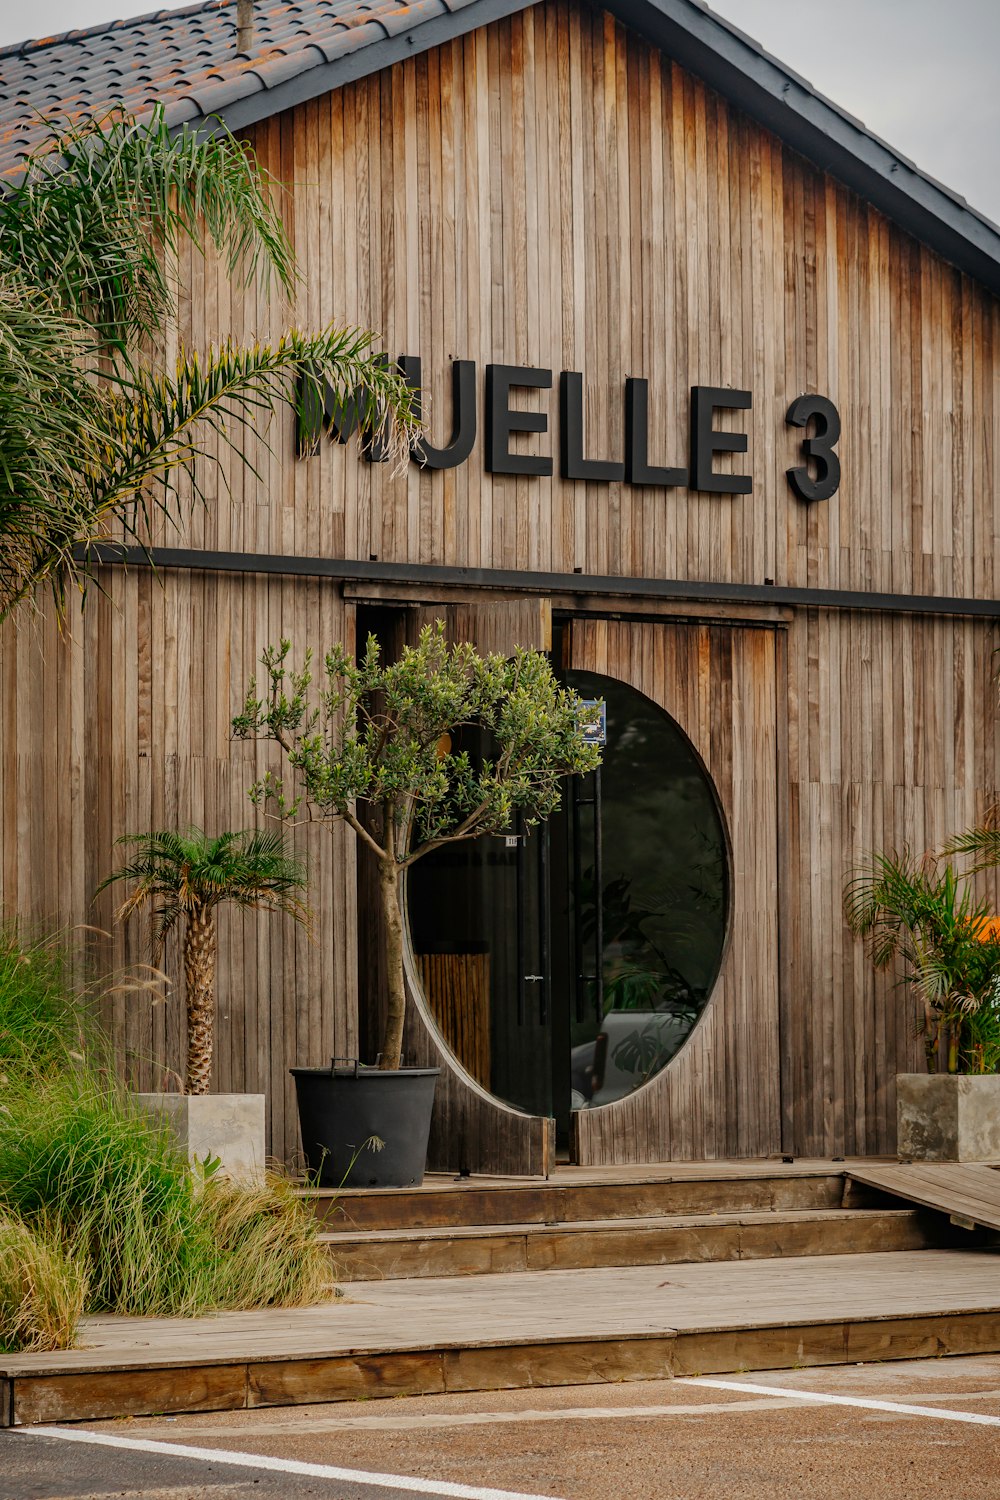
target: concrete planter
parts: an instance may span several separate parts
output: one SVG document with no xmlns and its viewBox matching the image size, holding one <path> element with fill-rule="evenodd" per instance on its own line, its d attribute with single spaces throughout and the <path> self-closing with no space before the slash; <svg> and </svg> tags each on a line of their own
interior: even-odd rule
<svg viewBox="0 0 1000 1500">
<path fill-rule="evenodd" d="M 1000 1162 L 1000 1075 L 902 1074 L 896 1077 L 897 1098 L 898 1153 L 901 1159 L 919 1161 Z"/>
<path fill-rule="evenodd" d="M 252 1184 L 263 1182 L 265 1163 L 265 1102 L 263 1094 L 184 1095 L 173 1093 L 148 1093 L 135 1096 L 142 1106 L 165 1121 L 192 1163 L 202 1162 L 208 1157 L 218 1157 L 222 1164 L 221 1171 L 233 1179 Z"/>
</svg>

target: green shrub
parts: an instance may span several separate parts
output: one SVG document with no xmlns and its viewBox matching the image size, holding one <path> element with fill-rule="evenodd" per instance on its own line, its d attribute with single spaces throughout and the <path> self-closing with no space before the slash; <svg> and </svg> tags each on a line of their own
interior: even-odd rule
<svg viewBox="0 0 1000 1500">
<path fill-rule="evenodd" d="M 0 1118 L 0 1195 L 6 1206 L 29 1222 L 44 1220 L 58 1227 L 65 1244 L 88 1271 L 90 1309 L 141 1314 L 182 1311 L 189 1260 L 200 1260 L 206 1235 L 198 1220 L 192 1183 L 186 1164 L 163 1129 L 150 1122 L 112 1081 L 83 1070 L 49 1078 L 41 1092 L 29 1081 L 9 1089 Z"/>
<path fill-rule="evenodd" d="M 99 1065 L 109 1048 L 97 1029 L 85 990 L 73 984 L 71 960 L 61 939 L 23 939 L 10 927 L 0 930 L 0 1223 L 6 1235 L 27 1237 L 37 1248 L 38 1282 L 9 1273 L 0 1284 L 0 1340 L 36 1337 L 11 1331 L 34 1316 L 40 1328 L 59 1326 L 60 1286 L 86 1288 L 86 1310 L 127 1315 L 189 1316 L 218 1309 L 310 1304 L 330 1292 L 330 1267 L 318 1237 L 318 1222 L 285 1181 L 272 1174 L 262 1188 L 234 1185 L 209 1174 L 197 1180 L 168 1130 L 142 1110 L 109 1069 Z M 17 1258 L 0 1239 L 0 1279 Z M 65 1297 L 67 1318 L 78 1317 L 84 1294 Z M 16 1347 L 57 1347 L 24 1342 Z"/>
<path fill-rule="evenodd" d="M 65 1245 L 84 1270 L 89 1285 L 88 1310 L 122 1314 L 190 1316 L 213 1309 L 313 1303 L 328 1292 L 330 1274 L 313 1215 L 276 1176 L 257 1189 L 211 1178 L 199 1184 L 167 1131 L 142 1112 L 113 1081 L 82 1072 L 49 1079 L 42 1095 L 32 1086 L 11 1089 L 0 1114 L 0 1203 L 29 1222 L 55 1225 Z"/>
<path fill-rule="evenodd" d="M 67 1254 L 57 1237 L 32 1228 L 16 1218 L 0 1218 L 0 1352 L 8 1353 L 49 1351 L 70 1348 L 74 1343 L 77 1324 L 84 1308 L 86 1283 L 81 1266 Z"/>
</svg>

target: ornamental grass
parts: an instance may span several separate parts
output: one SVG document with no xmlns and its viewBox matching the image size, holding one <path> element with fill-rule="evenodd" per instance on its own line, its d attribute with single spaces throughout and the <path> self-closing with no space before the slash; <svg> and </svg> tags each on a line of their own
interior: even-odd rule
<svg viewBox="0 0 1000 1500">
<path fill-rule="evenodd" d="M 74 1343 L 78 1323 L 84 1309 L 86 1294 L 85 1275 L 79 1263 L 66 1253 L 57 1235 L 32 1228 L 17 1218 L 0 1217 L 0 1353 L 42 1352 L 68 1348 Z"/>
<path fill-rule="evenodd" d="M 0 1339 L 9 1348 L 69 1348 L 80 1310 L 130 1315 L 193 1316 L 218 1310 L 311 1305 L 332 1294 L 331 1271 L 314 1216 L 280 1175 L 270 1173 L 261 1187 L 223 1180 L 211 1165 L 195 1173 L 165 1127 L 142 1110 L 101 1060 L 105 1047 L 88 1014 L 87 995 L 74 987 L 66 951 L 50 940 L 23 939 L 9 929 L 0 940 L 0 1222 L 6 1234 L 35 1245 L 32 1275 L 0 1281 Z M 0 1240 L 0 1266 L 12 1261 L 5 1240 Z M 57 1305 L 67 1309 L 61 1320 L 50 1312 Z"/>
</svg>

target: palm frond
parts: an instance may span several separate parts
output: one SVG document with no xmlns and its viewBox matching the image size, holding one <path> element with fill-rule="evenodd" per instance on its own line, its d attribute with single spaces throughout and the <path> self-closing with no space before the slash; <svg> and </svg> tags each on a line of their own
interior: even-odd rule
<svg viewBox="0 0 1000 1500">
<path fill-rule="evenodd" d="M 131 538 L 145 545 L 156 512 L 173 517 L 179 474 L 191 478 L 196 498 L 204 498 L 196 467 L 208 432 L 249 464 L 244 437 L 248 429 L 263 430 L 278 407 L 297 401 L 303 370 L 318 371 L 337 388 L 360 393 L 383 425 L 383 442 L 399 466 L 405 462 L 417 430 L 413 392 L 400 373 L 371 349 L 371 335 L 361 330 L 331 327 L 311 336 L 292 329 L 275 343 L 244 348 L 228 341 L 205 357 L 182 351 L 172 377 L 144 370 L 109 375 L 102 389 L 89 385 L 84 374 L 71 380 L 65 398 L 70 409 L 66 427 L 71 431 L 75 402 L 80 406 L 74 468 L 67 474 L 39 464 L 32 480 L 5 492 L 0 469 L 0 528 L 22 539 L 0 561 L 0 620 L 46 580 L 61 601 L 71 584 L 83 588 L 89 575 L 87 560 L 78 550 L 108 537 L 112 520 Z M 48 401 L 59 418 L 63 393 L 55 376 Z M 32 452 L 26 449 L 16 474 L 32 471 Z M 57 431 L 50 431 L 49 446 L 58 452 Z"/>
<path fill-rule="evenodd" d="M 133 857 L 108 875 L 98 886 L 96 895 L 117 881 L 131 883 L 134 887 L 117 911 L 117 920 L 124 921 L 144 907 L 150 907 L 159 941 L 183 915 L 228 902 L 246 908 L 277 910 L 307 924 L 311 914 L 299 893 L 307 887 L 306 866 L 290 852 L 284 834 L 277 830 L 244 830 L 212 836 L 194 827 L 183 831 L 161 830 L 122 836 L 116 845 L 133 850 Z"/>
<path fill-rule="evenodd" d="M 981 825 L 962 832 L 951 839 L 943 848 L 946 855 L 960 854 L 973 856 L 974 860 L 971 869 L 973 873 L 1000 866 L 1000 830 L 991 819 Z"/>
<path fill-rule="evenodd" d="M 171 130 L 161 109 L 140 122 L 120 108 L 80 123 L 50 118 L 47 137 L 29 159 L 23 180 L 4 198 L 0 264 L 24 268 L 44 294 L 75 316 L 93 323 L 106 343 L 125 349 L 137 334 L 157 333 L 174 295 L 166 270 L 183 236 L 198 244 L 204 231 L 222 253 L 231 274 L 273 276 L 288 290 L 295 281 L 294 259 L 277 204 L 280 188 L 261 168 L 248 144 L 236 140 L 221 123 L 210 138 L 185 127 Z"/>
<path fill-rule="evenodd" d="M 24 580 L 37 574 L 52 551 L 63 547 L 66 530 L 76 526 L 80 466 L 94 466 L 100 450 L 105 398 L 87 374 L 85 361 L 93 340 L 86 326 L 55 312 L 17 276 L 0 274 L 0 569 L 0 617 L 22 591 Z"/>
<path fill-rule="evenodd" d="M 48 140 L 29 160 L 24 180 L 0 199 L 0 620 L 46 581 L 61 611 L 70 584 L 84 589 L 90 574 L 76 553 L 112 533 L 146 544 L 157 514 L 176 521 L 181 477 L 188 479 L 195 500 L 207 498 L 198 459 L 207 437 L 215 437 L 216 459 L 226 449 L 252 468 L 248 438 L 288 401 L 301 417 L 318 380 L 354 409 L 385 455 L 401 468 L 419 431 L 419 397 L 361 329 L 332 327 L 309 335 L 292 330 L 273 343 L 182 353 L 172 373 L 157 373 L 143 364 L 144 337 L 158 334 L 175 301 L 169 270 L 181 241 L 217 244 L 232 275 L 270 274 L 286 289 L 295 281 L 294 259 L 277 206 L 278 190 L 246 146 L 221 127 L 211 138 L 167 128 L 162 112 L 139 122 L 120 111 L 80 124 L 50 120 Z"/>
</svg>

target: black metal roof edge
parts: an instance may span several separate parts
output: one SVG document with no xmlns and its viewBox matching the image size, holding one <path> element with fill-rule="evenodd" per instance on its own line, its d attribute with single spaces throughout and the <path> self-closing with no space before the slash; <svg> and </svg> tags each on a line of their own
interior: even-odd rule
<svg viewBox="0 0 1000 1500">
<path fill-rule="evenodd" d="M 931 248 L 1000 294 L 1000 229 L 957 194 L 941 185 L 753 41 L 697 0 L 606 0 L 608 8 L 652 43 L 699 76 L 823 170 L 829 172 Z"/>
<path fill-rule="evenodd" d="M 640 598 L 710 603 L 772 605 L 797 607 L 1000 618 L 1000 600 L 774 585 L 658 579 L 613 575 L 587 576 L 583 574 L 357 560 L 178 548 L 147 548 L 114 543 L 96 543 L 74 549 L 76 560 L 98 565 L 117 565 L 330 579 L 337 582 L 350 581 L 467 587 L 548 594 Z"/>
<path fill-rule="evenodd" d="M 824 171 L 829 172 L 913 236 L 1000 295 L 1000 229 L 958 195 L 936 182 L 752 40 L 697 0 L 592 0 L 733 102 Z M 231 130 L 241 128 L 469 32 L 485 24 L 529 8 L 539 0 L 470 0 L 450 11 L 415 23 L 411 29 L 374 41 L 329 63 L 317 64 L 278 85 L 217 108 L 216 113 Z"/>
</svg>

